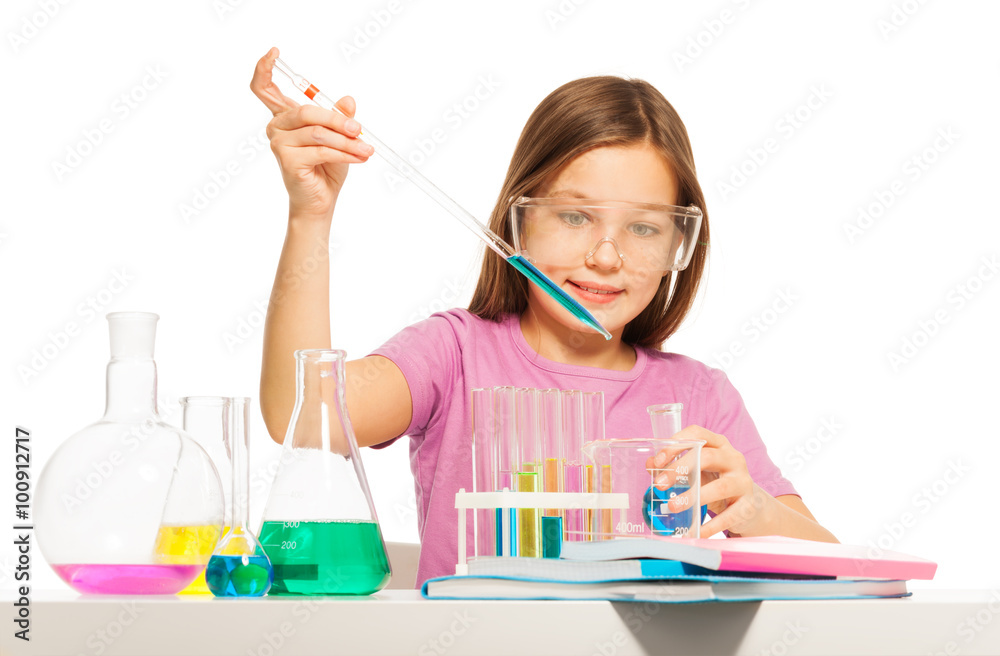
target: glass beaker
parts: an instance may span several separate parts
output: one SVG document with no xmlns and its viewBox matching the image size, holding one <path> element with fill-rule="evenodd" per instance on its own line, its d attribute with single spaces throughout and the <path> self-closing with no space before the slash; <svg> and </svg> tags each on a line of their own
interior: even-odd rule
<svg viewBox="0 0 1000 656">
<path fill-rule="evenodd" d="M 345 395 L 344 350 L 296 350 L 296 403 L 285 438 L 279 464 L 263 516 L 260 540 L 273 566 L 274 579 L 270 595 L 311 595 L 372 594 L 388 584 L 391 571 L 356 440 L 346 409 Z"/>
<path fill-rule="evenodd" d="M 273 568 L 259 541 L 249 529 L 249 397 L 216 397 L 221 406 L 224 444 L 231 463 L 231 525 L 225 532 L 208 563 L 204 577 L 207 587 L 216 597 L 259 597 L 267 593 L 273 583 Z"/>
<path fill-rule="evenodd" d="M 610 439 L 595 441 L 584 445 L 583 452 L 592 463 L 595 479 L 592 483 L 592 489 L 603 492 L 627 493 L 630 501 L 629 509 L 596 512 L 593 527 L 593 539 L 599 540 L 617 537 L 699 537 L 702 514 L 693 510 L 700 507 L 700 455 L 704 440 L 643 439 Z M 674 511 L 668 509 L 667 504 L 672 498 L 690 490 L 689 501 L 685 508 Z M 664 464 L 657 465 L 654 459 L 661 453 L 666 456 Z"/>
<path fill-rule="evenodd" d="M 153 353 L 157 315 L 152 313 L 120 312 L 108 314 L 111 350 L 107 373 L 107 407 L 102 419 L 70 437 L 51 456 L 40 475 L 35 503 L 36 529 L 42 554 L 60 577 L 78 592 L 105 594 L 174 594 L 187 587 L 204 569 L 220 535 L 224 514 L 224 497 L 219 476 L 208 454 L 185 432 L 162 422 L 157 409 L 157 376 Z M 158 550 L 165 535 L 182 534 L 179 556 Z"/>
</svg>

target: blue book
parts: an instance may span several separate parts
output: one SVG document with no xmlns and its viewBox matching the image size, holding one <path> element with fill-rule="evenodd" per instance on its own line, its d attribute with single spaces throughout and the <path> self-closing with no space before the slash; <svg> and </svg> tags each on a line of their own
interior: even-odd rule
<svg viewBox="0 0 1000 656">
<path fill-rule="evenodd" d="M 909 596 L 905 580 L 898 580 L 725 571 L 721 572 L 676 560 L 654 559 L 635 559 L 604 561 L 585 561 L 516 557 L 479 557 L 468 562 L 469 575 L 441 577 L 429 580 L 422 587 L 422 596 L 429 599 L 561 599 L 680 603 L 727 601 L 758 601 L 770 599 L 842 599 Z"/>
<path fill-rule="evenodd" d="M 779 579 L 695 576 L 681 578 L 614 581 L 557 581 L 540 579 L 468 576 L 455 576 L 430 579 L 424 583 L 421 592 L 425 599 L 601 600 L 631 602 L 680 603 L 826 599 L 856 599 L 910 596 L 905 581 L 873 579 Z"/>
</svg>

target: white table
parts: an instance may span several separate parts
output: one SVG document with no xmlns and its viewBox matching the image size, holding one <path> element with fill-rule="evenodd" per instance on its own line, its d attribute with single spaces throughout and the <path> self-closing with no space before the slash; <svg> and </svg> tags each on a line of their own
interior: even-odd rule
<svg viewBox="0 0 1000 656">
<path fill-rule="evenodd" d="M 1000 654 L 1000 591 L 980 590 L 947 591 L 919 590 L 905 599 L 672 605 L 596 602 L 514 601 L 427 601 L 415 591 L 389 590 L 367 598 L 311 598 L 217 599 L 210 596 L 138 597 L 79 596 L 71 592 L 32 592 L 30 644 L 15 638 L 13 595 L 2 592 L 2 654 L 23 656 L 64 654 L 101 656 L 184 655 L 282 656 L 296 654 L 414 654 L 421 656 L 452 654 L 573 654 L 609 656 L 632 654 L 772 654 L 776 656 L 818 654 Z"/>
</svg>

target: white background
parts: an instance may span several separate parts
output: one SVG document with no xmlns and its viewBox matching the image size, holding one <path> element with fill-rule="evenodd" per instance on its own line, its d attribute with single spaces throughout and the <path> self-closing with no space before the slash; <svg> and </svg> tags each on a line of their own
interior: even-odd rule
<svg viewBox="0 0 1000 656">
<path fill-rule="evenodd" d="M 62 440 L 98 418 L 103 410 L 108 311 L 139 310 L 160 313 L 156 352 L 161 400 L 169 409 L 185 394 L 254 396 L 252 439 L 255 517 L 266 499 L 266 465 L 278 456 L 257 411 L 262 316 L 283 238 L 287 197 L 262 131 L 271 115 L 248 90 L 254 63 L 271 47 L 331 96 L 355 95 L 360 119 L 476 215 L 488 216 L 522 125 L 541 98 L 565 81 L 597 73 L 644 78 L 660 89 L 682 115 L 691 138 L 713 232 L 710 269 L 694 313 L 665 347 L 725 369 L 742 394 L 773 457 L 823 525 L 845 542 L 906 551 L 941 563 L 933 587 L 1000 586 L 996 567 L 997 371 L 1000 286 L 994 269 L 1000 253 L 1000 225 L 994 205 L 1000 52 L 995 35 L 1000 6 L 989 2 L 642 2 L 177 2 L 173 3 L 6 1 L 0 14 L 4 79 L 0 289 L 2 308 L 2 427 L 0 517 L 13 519 L 13 435 L 16 424 L 31 429 L 34 478 Z M 333 345 L 361 358 L 403 327 L 435 310 L 467 303 L 478 271 L 478 242 L 412 187 L 387 181 L 388 167 L 375 159 L 352 170 L 335 215 L 332 275 Z M 388 540 L 416 541 L 416 519 L 405 439 L 385 451 L 363 453 L 382 526 Z M 63 587 L 35 549 L 32 575 L 36 588 Z M 0 585 L 11 586 L 16 557 L 9 538 L 0 546 Z M 419 148 L 438 129 L 447 137 L 425 156 Z M 108 285 L 118 272 L 129 283 Z"/>
</svg>

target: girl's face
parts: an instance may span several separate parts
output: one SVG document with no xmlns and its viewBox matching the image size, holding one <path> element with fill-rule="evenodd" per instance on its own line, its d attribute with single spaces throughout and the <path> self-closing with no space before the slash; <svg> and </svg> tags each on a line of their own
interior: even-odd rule
<svg viewBox="0 0 1000 656">
<path fill-rule="evenodd" d="M 596 148 L 577 157 L 547 181 L 535 195 L 539 197 L 570 197 L 676 205 L 678 186 L 672 167 L 648 144 L 638 144 L 633 146 Z M 619 338 L 625 326 L 645 309 L 655 294 L 665 272 L 642 270 L 627 259 L 623 262 L 612 242 L 606 241 L 588 258 L 587 253 L 596 243 L 581 251 L 560 253 L 560 264 L 538 262 L 538 267 L 566 292 L 585 307 L 614 335 Z M 579 321 L 534 285 L 529 285 L 529 306 L 537 311 L 541 310 L 564 326 L 576 330 L 585 329 Z"/>
</svg>

